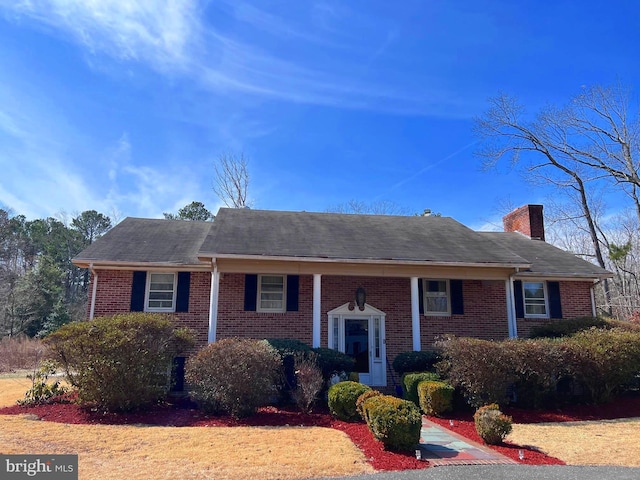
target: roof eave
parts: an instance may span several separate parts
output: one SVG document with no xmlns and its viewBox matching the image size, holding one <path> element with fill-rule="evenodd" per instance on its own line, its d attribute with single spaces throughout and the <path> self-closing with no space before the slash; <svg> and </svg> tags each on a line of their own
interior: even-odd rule
<svg viewBox="0 0 640 480">
<path fill-rule="evenodd" d="M 586 274 L 579 273 L 535 272 L 519 272 L 513 276 L 515 279 L 522 278 L 553 278 L 557 280 L 591 280 L 591 281 L 611 278 L 614 276 L 611 272 Z"/>
<path fill-rule="evenodd" d="M 228 259 L 262 261 L 283 261 L 298 262 L 321 263 L 337 263 L 386 265 L 406 265 L 444 267 L 449 266 L 462 267 L 507 268 L 530 268 L 532 264 L 526 263 L 516 263 L 482 262 L 478 263 L 466 262 L 440 262 L 424 260 L 382 259 L 320 257 L 285 256 L 269 255 L 248 255 L 226 254 L 214 254 L 200 253 L 198 258 L 202 261 L 211 261 L 217 259 Z"/>
<path fill-rule="evenodd" d="M 120 261 L 110 261 L 86 259 L 73 259 L 72 263 L 80 268 L 90 268 L 106 270 L 133 270 L 156 269 L 184 270 L 187 271 L 211 271 L 211 263 L 200 263 L 196 264 L 190 263 L 166 262 L 142 262 Z"/>
</svg>

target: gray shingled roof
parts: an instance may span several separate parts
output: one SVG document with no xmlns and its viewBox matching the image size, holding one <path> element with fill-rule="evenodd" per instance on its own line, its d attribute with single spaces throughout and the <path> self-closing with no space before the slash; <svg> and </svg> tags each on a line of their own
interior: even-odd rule
<svg viewBox="0 0 640 480">
<path fill-rule="evenodd" d="M 529 271 L 522 273 L 526 275 L 577 277 L 608 277 L 612 276 L 609 272 L 596 265 L 543 241 L 530 239 L 522 234 L 501 232 L 480 232 L 481 235 L 493 241 L 502 249 L 510 250 L 528 261 L 531 265 Z"/>
<path fill-rule="evenodd" d="M 73 262 L 79 266 L 131 264 L 191 266 L 206 265 L 200 260 L 209 257 L 234 257 L 319 259 L 360 262 L 373 261 L 389 261 L 434 264 L 458 264 L 495 266 L 530 267 L 523 275 L 557 276 L 591 278 L 611 276 L 606 270 L 542 241 L 529 239 L 517 233 L 476 232 L 448 217 L 414 217 L 273 211 L 223 208 L 218 212 L 215 222 L 203 222 L 155 219 L 127 218 L 78 255 Z"/>
<path fill-rule="evenodd" d="M 216 230 L 205 240 L 200 252 L 201 256 L 249 256 L 301 258 L 317 258 L 360 261 L 369 260 L 384 260 L 444 263 L 499 265 L 522 265 L 528 263 L 510 250 L 500 249 L 488 238 L 447 217 L 416 217 L 275 211 L 222 208 L 216 216 Z"/>
<path fill-rule="evenodd" d="M 201 263 L 198 257 L 198 252 L 203 242 L 214 226 L 213 222 L 207 222 L 155 219 L 145 219 L 128 217 L 83 251 L 74 259 L 74 263 L 84 266 L 94 263 L 154 263 L 184 265 L 196 265 Z"/>
</svg>

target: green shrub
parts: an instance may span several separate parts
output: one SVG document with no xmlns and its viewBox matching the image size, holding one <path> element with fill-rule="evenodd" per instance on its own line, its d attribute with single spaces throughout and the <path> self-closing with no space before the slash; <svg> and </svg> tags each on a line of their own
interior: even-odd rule
<svg viewBox="0 0 640 480">
<path fill-rule="evenodd" d="M 634 382 L 640 373 L 640 332 L 615 328 L 610 330 L 594 329 L 577 333 L 573 336 L 566 339 L 559 345 L 563 352 L 566 367 L 573 378 L 589 392 L 590 400 L 596 403 L 607 402 Z"/>
<path fill-rule="evenodd" d="M 420 372 L 418 373 L 407 373 L 403 375 L 401 380 L 404 392 L 404 399 L 411 401 L 417 406 L 419 406 L 418 388 L 418 384 L 423 381 L 433 381 L 440 380 L 440 376 L 436 373 L 430 372 Z"/>
<path fill-rule="evenodd" d="M 296 339 L 284 338 L 275 338 L 273 339 L 267 339 L 265 340 L 272 348 L 276 350 L 281 357 L 284 357 L 288 355 L 294 355 L 299 352 L 311 352 L 311 347 L 305 343 Z"/>
<path fill-rule="evenodd" d="M 367 399 L 364 403 L 364 409 L 368 427 L 376 439 L 381 440 L 387 449 L 404 451 L 413 450 L 419 442 L 422 423 L 422 418 L 417 406 L 409 401 L 386 395 L 381 395 Z"/>
<path fill-rule="evenodd" d="M 318 355 L 317 362 L 325 380 L 329 380 L 334 374 L 338 374 L 342 372 L 348 373 L 352 371 L 355 365 L 355 359 L 348 355 L 337 350 L 326 348 L 316 348 L 312 350 Z"/>
<path fill-rule="evenodd" d="M 454 388 L 446 382 L 438 381 L 423 381 L 418 384 L 418 393 L 420 409 L 424 414 L 438 416 L 444 413 L 452 411 Z"/>
<path fill-rule="evenodd" d="M 364 407 L 364 403 L 370 398 L 382 395 L 380 391 L 372 389 L 366 391 L 359 396 L 356 401 L 356 410 L 360 417 L 366 421 L 366 417 Z"/>
<path fill-rule="evenodd" d="M 279 355 L 266 341 L 240 338 L 228 338 L 210 344 L 188 360 L 185 377 L 191 388 L 192 397 L 202 409 L 210 413 L 225 412 L 237 418 L 249 416 L 255 413 L 258 408 L 267 404 L 277 392 L 277 386 L 281 375 Z"/>
<path fill-rule="evenodd" d="M 331 413 L 341 420 L 348 421 L 355 421 L 361 419 L 356 407 L 356 400 L 365 392 L 371 390 L 370 387 L 360 383 L 349 381 L 335 383 L 329 388 L 328 395 L 328 405 Z"/>
<path fill-rule="evenodd" d="M 593 327 L 607 329 L 612 326 L 604 320 L 596 317 L 579 317 L 581 318 L 567 319 L 554 321 L 541 325 L 536 326 L 532 328 L 529 337 L 532 338 L 556 338 L 569 336 L 581 331 L 587 330 Z"/>
<path fill-rule="evenodd" d="M 171 365 L 174 357 L 193 344 L 193 337 L 187 329 L 175 329 L 172 316 L 162 314 L 140 313 L 129 313 L 108 317 L 97 318 L 91 321 L 66 324 L 43 340 L 49 348 L 51 357 L 65 371 L 68 381 L 77 388 L 79 401 L 85 404 L 94 404 L 105 410 L 116 411 L 129 411 L 144 407 L 164 397 L 170 388 Z"/>
<path fill-rule="evenodd" d="M 511 417 L 505 415 L 499 410 L 499 406 L 496 403 L 484 406 L 478 409 L 474 415 L 474 421 L 476 430 L 479 436 L 489 445 L 499 445 L 504 439 L 512 430 L 512 421 Z"/>
<path fill-rule="evenodd" d="M 558 393 L 558 382 L 568 377 L 567 363 L 566 356 L 559 346 L 562 340 L 544 339 L 534 340 L 509 340 L 504 342 L 504 348 L 508 349 L 511 360 L 511 367 L 515 380 L 515 401 L 520 407 L 531 408 L 549 408 L 557 405 L 560 400 Z"/>
<path fill-rule="evenodd" d="M 435 351 L 426 350 L 424 351 L 409 351 L 398 354 L 393 361 L 392 366 L 395 371 L 401 376 L 406 373 L 432 371 L 435 365 L 440 359 L 438 355 Z"/>
<path fill-rule="evenodd" d="M 507 403 L 509 397 L 508 393 L 510 386 L 514 384 L 516 379 L 509 347 L 503 342 L 495 342 L 471 338 L 450 337 L 438 343 L 442 350 L 443 361 L 438 364 L 438 370 L 453 386 L 460 389 L 470 405 L 477 408 L 488 403 L 497 402 Z"/>
</svg>

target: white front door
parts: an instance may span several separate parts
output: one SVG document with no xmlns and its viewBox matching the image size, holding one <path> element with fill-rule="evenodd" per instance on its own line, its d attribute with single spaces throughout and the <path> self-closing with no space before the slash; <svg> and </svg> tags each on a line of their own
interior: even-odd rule
<svg viewBox="0 0 640 480">
<path fill-rule="evenodd" d="M 386 359 L 385 344 L 384 313 L 366 304 L 364 311 L 358 309 L 348 310 L 348 303 L 329 312 L 329 347 L 341 351 L 355 359 L 354 371 L 358 373 L 360 382 L 371 386 L 386 386 Z"/>
</svg>

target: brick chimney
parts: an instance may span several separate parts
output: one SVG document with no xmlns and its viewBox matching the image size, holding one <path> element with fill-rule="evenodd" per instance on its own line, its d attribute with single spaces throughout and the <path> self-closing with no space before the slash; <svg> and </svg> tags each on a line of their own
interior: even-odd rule
<svg viewBox="0 0 640 480">
<path fill-rule="evenodd" d="M 504 232 L 518 232 L 524 234 L 532 239 L 545 241 L 543 207 L 542 205 L 526 205 L 516 209 L 503 217 Z"/>
</svg>

